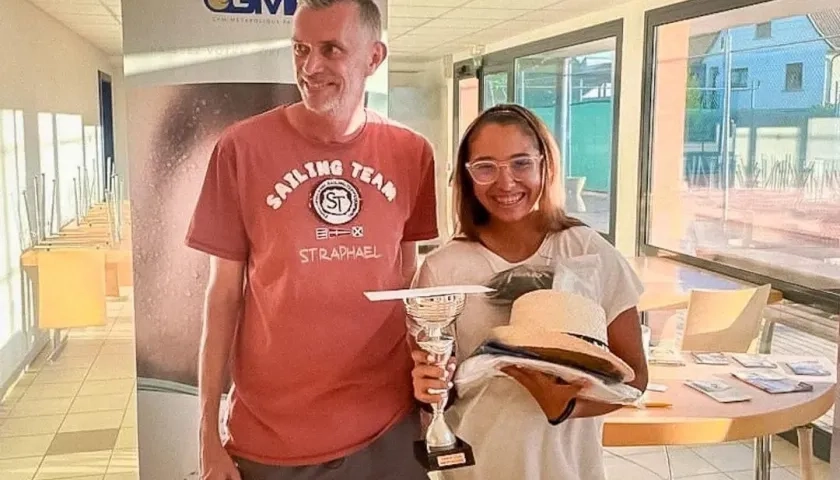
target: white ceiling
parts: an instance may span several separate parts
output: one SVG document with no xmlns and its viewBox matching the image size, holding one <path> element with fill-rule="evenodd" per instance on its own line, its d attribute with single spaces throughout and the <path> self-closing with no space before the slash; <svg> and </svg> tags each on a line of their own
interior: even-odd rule
<svg viewBox="0 0 840 480">
<path fill-rule="evenodd" d="M 522 0 L 518 2 L 507 0 L 390 0 L 388 6 L 388 30 L 390 51 L 394 56 L 405 57 L 438 58 L 443 55 L 469 50 L 474 44 L 487 44 L 537 28 L 583 14 L 606 2 L 589 0 Z M 122 55 L 121 0 L 29 0 L 34 4 L 110 55 Z M 172 0 L 177 1 L 202 1 L 198 0 Z"/>
<path fill-rule="evenodd" d="M 121 0 L 30 0 L 35 5 L 110 55 L 120 55 L 122 50 Z"/>
<path fill-rule="evenodd" d="M 434 58 L 471 49 L 473 45 L 490 44 L 535 29 L 587 13 L 603 2 L 588 0 L 522 0 L 515 2 L 508 0 L 389 0 L 389 43 L 391 52 L 396 55 Z"/>
</svg>

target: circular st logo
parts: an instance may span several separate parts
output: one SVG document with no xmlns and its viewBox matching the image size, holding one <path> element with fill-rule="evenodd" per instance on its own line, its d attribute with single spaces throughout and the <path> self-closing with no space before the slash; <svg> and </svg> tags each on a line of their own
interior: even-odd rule
<svg viewBox="0 0 840 480">
<path fill-rule="evenodd" d="M 360 195 L 358 189 L 349 182 L 342 179 L 327 179 L 317 185 L 312 194 L 312 206 L 316 214 L 325 222 L 334 225 L 341 225 L 352 221 L 358 214 L 360 210 Z"/>
</svg>

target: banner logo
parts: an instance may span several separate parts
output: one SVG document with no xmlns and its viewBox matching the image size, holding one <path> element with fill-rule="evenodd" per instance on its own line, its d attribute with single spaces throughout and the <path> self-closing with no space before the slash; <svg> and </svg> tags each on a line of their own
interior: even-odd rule
<svg viewBox="0 0 840 480">
<path fill-rule="evenodd" d="M 250 15 L 263 15 L 261 14 L 290 16 L 294 15 L 297 8 L 297 0 L 204 0 L 205 6 L 214 13 L 227 14 Z"/>
<path fill-rule="evenodd" d="M 325 180 L 318 184 L 313 191 L 311 199 L 312 208 L 321 220 L 332 225 L 344 225 L 355 219 L 360 210 L 360 194 L 357 188 L 351 183 L 343 179 L 335 178 Z"/>
</svg>

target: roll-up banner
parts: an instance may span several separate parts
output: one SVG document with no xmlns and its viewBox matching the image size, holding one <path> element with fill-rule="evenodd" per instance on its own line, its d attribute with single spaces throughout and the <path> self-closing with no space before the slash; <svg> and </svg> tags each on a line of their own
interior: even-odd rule
<svg viewBox="0 0 840 480">
<path fill-rule="evenodd" d="M 134 294 L 137 376 L 137 401 L 140 480 L 181 480 L 199 477 L 198 439 L 199 411 L 197 380 L 204 291 L 207 283 L 209 262 L 206 255 L 185 247 L 184 240 L 211 153 L 219 134 L 232 123 L 300 98 L 296 85 L 290 40 L 296 0 L 154 0 L 122 1 L 130 196 L 133 227 Z M 387 116 L 387 61 L 367 83 L 367 106 Z M 386 0 L 378 0 L 386 32 Z"/>
</svg>

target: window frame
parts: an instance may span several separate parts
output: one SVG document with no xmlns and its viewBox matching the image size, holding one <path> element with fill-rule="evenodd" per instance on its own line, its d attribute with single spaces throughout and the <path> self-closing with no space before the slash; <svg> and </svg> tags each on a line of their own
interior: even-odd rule
<svg viewBox="0 0 840 480">
<path fill-rule="evenodd" d="M 689 255 L 677 251 L 655 246 L 649 243 L 651 172 L 652 168 L 653 100 L 656 67 L 656 52 L 655 47 L 657 28 L 667 24 L 703 17 L 776 1 L 777 0 L 689 0 L 684 2 L 647 11 L 645 15 L 642 83 L 642 101 L 640 135 L 638 201 L 637 242 L 636 251 L 637 255 L 666 257 L 676 261 L 753 284 L 771 284 L 773 288 L 781 291 L 786 299 L 803 304 L 813 304 L 835 309 L 840 301 L 840 293 L 834 293 L 788 282 L 781 279 Z"/>
<path fill-rule="evenodd" d="M 624 17 L 614 20 L 535 41 L 530 43 L 486 54 L 482 58 L 482 67 L 478 70 L 480 111 L 484 110 L 484 75 L 508 71 L 508 101 L 513 102 L 515 98 L 515 90 L 518 86 L 516 82 L 515 73 L 516 60 L 521 58 L 608 39 L 615 39 L 615 58 L 613 66 L 613 118 L 610 169 L 610 215 L 608 232 L 599 232 L 609 243 L 616 245 L 617 180 L 620 122 L 621 86 L 624 34 Z"/>
<path fill-rule="evenodd" d="M 791 62 L 785 64 L 784 91 L 787 92 L 800 92 L 804 90 L 804 62 Z M 799 83 L 798 87 L 791 87 L 789 83 L 791 70 L 792 67 L 798 67 L 798 77 Z"/>
</svg>

